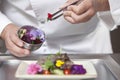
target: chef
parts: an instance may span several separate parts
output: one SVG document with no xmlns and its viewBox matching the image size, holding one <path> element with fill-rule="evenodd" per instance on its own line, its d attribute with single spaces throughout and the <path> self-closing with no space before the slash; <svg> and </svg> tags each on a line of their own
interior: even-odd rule
<svg viewBox="0 0 120 80">
<path fill-rule="evenodd" d="M 59 9 L 64 7 L 69 4 L 73 1 L 76 1 L 74 0 L 25 0 L 0 0 L 0 11 L 1 9 L 0 16 L 0 34 L 1 40 L 3 40 L 8 51 L 9 52 L 14 55 L 17 56 L 21 57 L 26 56 L 30 54 L 30 51 L 21 47 L 24 45 L 22 41 L 18 38 L 17 33 L 19 27 L 26 25 L 31 25 L 36 27 L 44 31 L 46 35 L 46 40 L 42 46 L 37 50 L 32 52 L 33 53 L 38 53 L 38 54 L 42 53 L 46 54 L 47 53 L 54 53 L 58 52 L 60 48 L 62 48 L 62 52 L 73 53 L 88 54 L 92 53 L 99 54 L 105 54 L 112 53 L 112 50 L 110 38 L 110 30 L 112 30 L 116 28 L 116 27 L 120 22 L 120 5 L 117 5 L 117 3 L 120 3 L 120 1 L 118 0 L 81 0 L 78 4 L 69 6 L 66 10 L 63 11 L 63 16 L 53 21 L 45 22 L 44 24 L 40 21 L 45 21 L 48 13 L 52 13 L 58 10 Z M 2 49 L 2 42 L 0 45 L 0 49 Z"/>
</svg>

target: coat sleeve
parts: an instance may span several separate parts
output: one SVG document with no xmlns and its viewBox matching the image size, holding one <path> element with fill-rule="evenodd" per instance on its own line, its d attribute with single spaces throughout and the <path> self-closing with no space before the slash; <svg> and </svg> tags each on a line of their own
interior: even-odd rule
<svg viewBox="0 0 120 80">
<path fill-rule="evenodd" d="M 8 17 L 4 15 L 0 9 L 0 36 L 3 30 L 8 24 L 13 23 L 9 20 L 11 19 L 6 18 Z M 1 5 L 2 1 L 0 0 L 0 5 Z M 0 7 L 1 7 L 1 6 L 0 6 Z"/>
<path fill-rule="evenodd" d="M 99 18 L 102 23 L 106 25 L 107 28 L 111 31 L 117 28 L 117 25 L 116 25 L 114 20 L 110 12 L 111 11 L 106 11 L 102 12 L 99 12 L 97 13 Z"/>
<path fill-rule="evenodd" d="M 103 23 L 105 23 L 107 27 L 111 30 L 112 30 L 116 29 L 119 24 L 120 26 L 120 3 L 119 5 L 120 1 L 120 0 L 108 0 L 109 2 L 110 7 L 110 11 L 104 12 L 100 12 L 98 13 L 101 21 L 103 21 Z"/>
<path fill-rule="evenodd" d="M 116 25 L 120 25 L 120 0 L 109 0 L 110 10 L 112 16 L 114 20 Z"/>
</svg>

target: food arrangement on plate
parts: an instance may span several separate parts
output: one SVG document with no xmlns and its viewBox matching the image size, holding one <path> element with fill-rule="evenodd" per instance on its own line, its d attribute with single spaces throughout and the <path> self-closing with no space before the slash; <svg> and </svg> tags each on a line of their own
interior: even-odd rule
<svg viewBox="0 0 120 80">
<path fill-rule="evenodd" d="M 27 74 L 33 75 L 38 74 L 49 75 L 53 74 L 51 75 L 77 75 L 75 74 L 83 75 L 87 73 L 86 70 L 82 64 L 73 64 L 75 63 L 71 61 L 67 54 L 63 54 L 57 53 L 58 54 L 50 55 L 48 56 L 38 60 L 37 63 L 29 64 L 29 66 L 27 68 Z"/>
</svg>

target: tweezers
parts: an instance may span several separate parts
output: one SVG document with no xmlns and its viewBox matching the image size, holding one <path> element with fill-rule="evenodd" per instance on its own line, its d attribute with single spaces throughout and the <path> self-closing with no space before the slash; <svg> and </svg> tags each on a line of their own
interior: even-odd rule
<svg viewBox="0 0 120 80">
<path fill-rule="evenodd" d="M 63 15 L 63 13 L 59 14 L 61 12 L 66 9 L 68 6 L 77 4 L 80 1 L 81 2 L 82 0 L 78 0 L 57 11 L 55 13 L 52 14 L 52 17 L 51 20 L 54 20 L 58 18 Z M 59 15 L 58 14 L 59 14 Z"/>
</svg>

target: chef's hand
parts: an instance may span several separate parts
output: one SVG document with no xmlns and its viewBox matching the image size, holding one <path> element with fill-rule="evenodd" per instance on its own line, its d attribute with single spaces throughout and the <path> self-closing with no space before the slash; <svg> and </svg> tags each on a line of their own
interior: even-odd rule
<svg viewBox="0 0 120 80">
<path fill-rule="evenodd" d="M 67 8 L 64 12 L 63 14 L 65 19 L 69 22 L 74 24 L 79 23 L 85 22 L 89 20 L 95 15 L 97 11 L 104 11 L 109 10 L 109 4 L 108 0 L 81 0 L 81 2 L 76 5 L 72 5 L 68 7 Z M 63 8 L 68 5 L 72 2 L 77 1 L 75 0 L 69 0 L 60 8 Z"/>
<path fill-rule="evenodd" d="M 22 57 L 26 56 L 30 54 L 30 51 L 26 49 L 24 49 L 22 48 L 23 44 L 23 42 L 19 39 L 17 35 L 17 30 L 18 32 L 19 27 L 15 26 L 17 25 L 12 24 L 8 24 L 2 32 L 0 37 L 5 41 L 6 48 L 10 51 L 9 52 L 18 57 Z"/>
</svg>

